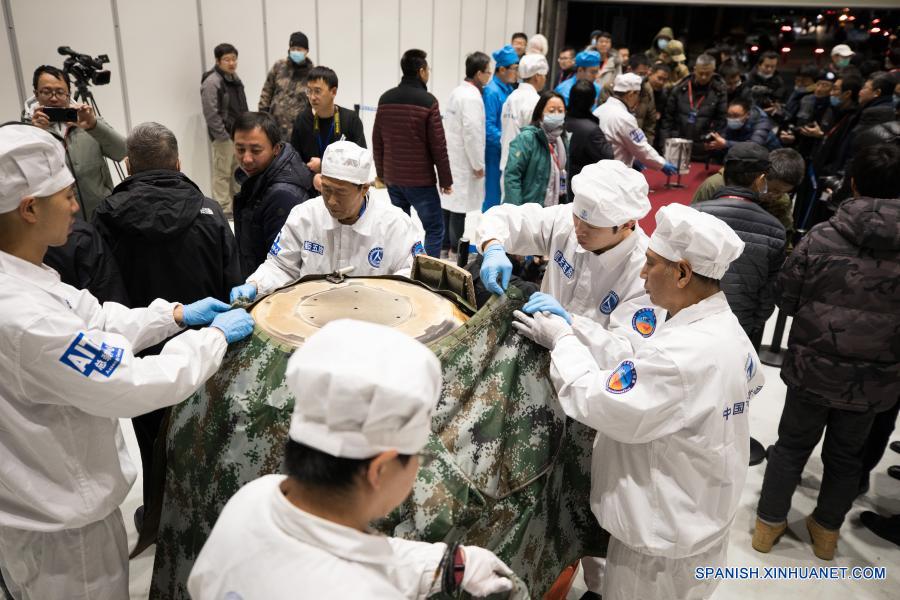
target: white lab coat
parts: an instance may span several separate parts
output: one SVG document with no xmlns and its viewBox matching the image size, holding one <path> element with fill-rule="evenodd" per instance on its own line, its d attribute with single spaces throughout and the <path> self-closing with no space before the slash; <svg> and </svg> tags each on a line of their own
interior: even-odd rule
<svg viewBox="0 0 900 600">
<path fill-rule="evenodd" d="M 594 446 L 591 504 L 601 526 L 635 553 L 672 559 L 688 559 L 716 547 L 728 534 L 743 488 L 749 461 L 749 403 L 765 384 L 756 353 L 729 307 L 722 292 L 684 309 L 657 327 L 655 334 L 636 347 L 624 361 L 621 354 L 612 353 L 605 359 L 592 352 L 573 335 L 562 338 L 551 353 L 551 376 L 565 414 L 599 431 Z M 654 598 L 657 581 L 628 582 L 642 591 L 633 597 Z"/>
<path fill-rule="evenodd" d="M 509 254 L 546 256 L 550 258 L 540 290 L 555 297 L 573 317 L 573 328 L 586 343 L 593 338 L 592 332 L 597 328 L 607 328 L 610 324 L 611 315 L 622 313 L 621 320 L 630 322 L 635 311 L 651 305 L 640 278 L 640 273 L 646 260 L 646 252 L 649 240 L 639 226 L 617 246 L 600 254 L 587 251 L 577 243 L 571 204 L 543 207 L 534 203 L 521 205 L 502 204 L 492 208 L 483 215 L 476 234 L 477 247 L 481 252 L 483 243 L 491 239 L 498 239 Z M 655 307 L 656 321 L 660 321 L 666 312 Z M 619 333 L 632 337 L 624 326 Z M 621 344 L 618 337 L 614 340 Z"/>
<path fill-rule="evenodd" d="M 250 599 L 338 598 L 409 599 L 424 598 L 440 590 L 440 581 L 435 581 L 435 575 L 447 546 L 441 542 L 433 544 L 369 534 L 314 516 L 291 504 L 281 492 L 280 485 L 286 478 L 282 475 L 268 475 L 247 484 L 228 501 L 196 561 L 188 580 L 188 590 L 193 600 Z"/>
<path fill-rule="evenodd" d="M 137 476 L 128 454 L 118 424 L 119 417 L 131 417 L 183 401 L 216 371 L 227 348 L 224 336 L 215 329 L 188 331 L 167 343 L 159 355 L 137 359 L 134 354 L 162 341 L 182 330 L 173 320 L 173 303 L 157 299 L 147 308 L 130 309 L 112 302 L 101 305 L 90 293 L 61 283 L 58 274 L 47 266 L 39 267 L 0 251 L 0 419 L 4 433 L 0 437 L 3 459 L 0 468 L 0 526 L 37 531 L 56 531 L 80 527 L 105 518 L 120 505 Z"/>
<path fill-rule="evenodd" d="M 593 113 L 599 120 L 599 126 L 605 136 L 610 142 L 614 150 L 614 157 L 630 167 L 636 158 L 645 166 L 659 170 L 665 165 L 666 161 L 653 147 L 647 140 L 645 135 L 638 125 L 636 119 L 623 102 L 614 96 L 610 96 L 605 102 L 595 109 Z"/>
<path fill-rule="evenodd" d="M 481 209 L 485 194 L 485 176 L 476 178 L 474 172 L 485 168 L 486 123 L 484 103 L 481 92 L 474 84 L 464 81 L 452 91 L 445 109 L 443 124 L 453 183 L 453 194 L 441 196 L 442 209 L 457 213 L 465 213 Z"/>
<path fill-rule="evenodd" d="M 530 83 L 522 82 L 509 96 L 504 103 L 501 112 L 501 157 L 500 166 L 501 170 L 505 169 L 508 158 L 510 144 L 518 135 L 523 128 L 531 123 L 534 109 L 539 100 L 539 93 Z"/>
<path fill-rule="evenodd" d="M 266 260 L 246 281 L 256 284 L 259 295 L 267 294 L 306 275 L 331 273 L 348 266 L 353 266 L 352 276 L 397 275 L 409 276 L 415 254 L 425 253 L 419 232 L 408 215 L 384 198 L 369 196 L 363 215 L 353 225 L 343 225 L 329 214 L 322 197 L 314 198 L 293 208 L 270 250 Z"/>
</svg>

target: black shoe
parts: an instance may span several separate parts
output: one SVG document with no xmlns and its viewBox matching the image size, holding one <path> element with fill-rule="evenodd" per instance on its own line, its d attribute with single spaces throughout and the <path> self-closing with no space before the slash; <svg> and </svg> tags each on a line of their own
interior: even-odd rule
<svg viewBox="0 0 900 600">
<path fill-rule="evenodd" d="M 603 600 L 601 595 L 591 591 L 586 591 L 580 598 L 580 600 Z"/>
<path fill-rule="evenodd" d="M 865 511 L 860 514 L 860 519 L 863 525 L 878 536 L 899 546 L 900 546 L 900 515 L 894 515 L 890 517 L 884 517 L 871 511 Z"/>
<path fill-rule="evenodd" d="M 894 465 L 888 467 L 887 472 L 890 477 L 900 480 L 900 465 Z"/>
<path fill-rule="evenodd" d="M 759 441 L 751 437 L 750 440 L 750 457 L 749 466 L 756 466 L 766 459 L 767 454 L 766 450 Z"/>
<path fill-rule="evenodd" d="M 891 442 L 889 446 L 891 450 L 895 452 L 900 453 L 900 441 L 893 441 L 895 442 Z"/>
<path fill-rule="evenodd" d="M 133 517 L 134 522 L 136 530 L 139 535 L 143 527 L 144 512 L 144 505 L 140 505 L 136 510 Z"/>
</svg>

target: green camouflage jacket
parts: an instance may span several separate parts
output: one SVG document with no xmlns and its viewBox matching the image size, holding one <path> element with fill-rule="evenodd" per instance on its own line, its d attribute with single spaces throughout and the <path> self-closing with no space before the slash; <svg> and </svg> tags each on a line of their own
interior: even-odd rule
<svg viewBox="0 0 900 600">
<path fill-rule="evenodd" d="M 307 76 L 314 64 L 307 58 L 297 66 L 287 58 L 276 61 L 269 72 L 261 92 L 258 104 L 258 110 L 262 112 L 269 112 L 278 121 L 282 135 L 281 141 L 286 142 L 290 141 L 294 122 L 298 116 L 309 104 L 306 92 Z"/>
</svg>

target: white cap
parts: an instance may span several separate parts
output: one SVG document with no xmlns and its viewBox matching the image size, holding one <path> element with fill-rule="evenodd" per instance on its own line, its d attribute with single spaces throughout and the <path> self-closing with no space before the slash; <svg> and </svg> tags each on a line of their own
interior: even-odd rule
<svg viewBox="0 0 900 600">
<path fill-rule="evenodd" d="M 396 450 L 402 454 L 416 454 L 426 445 L 431 428 L 431 415 L 439 397 L 442 381 L 440 363 L 434 354 L 420 342 L 394 329 L 382 325 L 347 319 L 327 323 L 289 358 L 285 376 L 295 402 L 289 433 L 291 439 L 336 457 L 367 459 L 387 450 Z"/>
<path fill-rule="evenodd" d="M 523 79 L 527 79 L 537 74 L 545 75 L 549 73 L 549 65 L 545 56 L 541 54 L 527 54 L 521 58 L 519 65 L 519 76 Z"/>
<path fill-rule="evenodd" d="M 640 91 L 643 83 L 642 77 L 634 73 L 623 73 L 625 74 L 620 74 L 615 77 L 613 89 L 614 92 L 621 92 Z"/>
<path fill-rule="evenodd" d="M 832 48 L 831 52 L 831 56 L 837 55 L 843 57 L 849 57 L 855 54 L 850 47 L 846 44 L 838 44 Z"/>
<path fill-rule="evenodd" d="M 0 214 L 11 212 L 16 209 L 25 197 L 44 197 L 52 195 L 73 184 L 75 180 L 65 163 L 65 153 L 62 143 L 51 134 L 35 126 L 26 124 L 13 124 L 0 127 Z"/>
<path fill-rule="evenodd" d="M 333 143 L 327 147 L 321 161 L 321 175 L 357 184 L 369 184 L 372 165 L 372 155 L 369 150 L 349 141 L 344 140 Z"/>
<path fill-rule="evenodd" d="M 718 280 L 722 278 L 732 262 L 740 256 L 744 248 L 744 243 L 732 229 L 723 221 L 711 215 L 677 203 L 673 203 L 661 208 L 656 214 L 656 228 L 649 242 L 649 249 L 671 261 L 686 260 L 690 265 L 695 273 Z"/>
<path fill-rule="evenodd" d="M 649 186 L 644 176 L 617 160 L 602 160 L 596 163 L 585 166 L 578 175 L 574 176 L 571 183 L 574 196 L 573 205 L 573 214 L 594 227 L 607 227 L 620 226 L 631 220 L 638 220 L 646 216 L 651 207 L 648 196 Z"/>
<path fill-rule="evenodd" d="M 546 37 L 542 34 L 538 33 L 529 38 L 526 48 L 526 54 L 537 53 L 544 55 L 547 54 L 549 47 L 549 43 Z"/>
</svg>

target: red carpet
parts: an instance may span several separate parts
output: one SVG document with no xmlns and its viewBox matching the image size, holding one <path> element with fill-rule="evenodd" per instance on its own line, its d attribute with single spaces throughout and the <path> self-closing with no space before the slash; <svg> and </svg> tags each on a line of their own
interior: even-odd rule
<svg viewBox="0 0 900 600">
<path fill-rule="evenodd" d="M 691 164 L 690 173 L 681 176 L 681 184 L 686 187 L 680 188 L 665 188 L 666 176 L 660 171 L 645 168 L 643 172 L 650 186 L 651 211 L 645 218 L 640 221 L 640 225 L 647 235 L 651 235 L 655 228 L 655 213 L 661 207 L 676 202 L 689 205 L 695 191 L 707 177 L 722 167 L 718 165 L 711 164 L 707 172 L 704 163 L 695 162 Z M 675 183 L 677 178 L 673 177 L 670 182 Z"/>
</svg>

